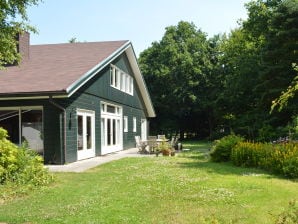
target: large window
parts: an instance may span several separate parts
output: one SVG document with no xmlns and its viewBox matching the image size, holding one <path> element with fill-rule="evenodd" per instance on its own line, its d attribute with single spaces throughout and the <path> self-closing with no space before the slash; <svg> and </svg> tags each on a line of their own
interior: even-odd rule
<svg viewBox="0 0 298 224">
<path fill-rule="evenodd" d="M 129 75 L 117 67 L 113 65 L 111 65 L 110 81 L 110 85 L 115 88 L 123 92 L 133 95 L 133 78 Z"/>
<path fill-rule="evenodd" d="M 34 150 L 38 153 L 42 155 L 44 150 L 43 141 L 43 122 L 42 107 L 24 107 L 22 108 L 0 108 L 0 126 L 8 131 L 9 140 L 18 145 L 19 145 L 25 142 L 29 145 L 30 148 Z"/>
</svg>

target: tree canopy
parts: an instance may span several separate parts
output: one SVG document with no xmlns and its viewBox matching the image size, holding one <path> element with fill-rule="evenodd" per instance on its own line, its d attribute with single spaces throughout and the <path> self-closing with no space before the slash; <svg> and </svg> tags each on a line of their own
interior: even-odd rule
<svg viewBox="0 0 298 224">
<path fill-rule="evenodd" d="M 157 113 L 157 118 L 152 121 L 152 129 L 156 132 L 172 133 L 179 132 L 196 134 L 200 137 L 214 137 L 232 131 L 252 139 L 266 141 L 288 133 L 291 128 L 292 121 L 296 120 L 298 105 L 296 91 L 294 87 L 297 81 L 296 72 L 292 67 L 292 63 L 297 63 L 298 19 L 298 0 L 255 0 L 246 4 L 248 19 L 240 23 L 238 28 L 234 30 L 228 35 L 217 35 L 208 39 L 206 34 L 199 29 L 192 23 L 182 21 L 176 26 L 167 27 L 161 41 L 152 43 L 150 47 L 140 54 L 139 63 L 152 96 Z M 278 97 L 288 100 L 282 111 L 271 110 L 272 102 L 277 102 Z"/>
<path fill-rule="evenodd" d="M 27 31 L 35 32 L 35 29 L 28 24 L 28 19 L 26 11 L 27 7 L 31 5 L 36 5 L 40 0 L 0 0 L 0 31 L 1 29 L 0 36 L 0 69 L 7 64 L 11 64 L 21 59 L 20 55 L 17 51 L 17 42 L 16 38 L 17 34 Z"/>
</svg>

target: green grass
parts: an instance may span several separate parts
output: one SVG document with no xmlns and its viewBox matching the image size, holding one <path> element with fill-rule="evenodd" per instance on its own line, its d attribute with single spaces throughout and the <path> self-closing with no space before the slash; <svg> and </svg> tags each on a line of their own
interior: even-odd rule
<svg viewBox="0 0 298 224">
<path fill-rule="evenodd" d="M 260 170 L 235 167 L 228 163 L 214 163 L 208 162 L 208 150 L 211 146 L 206 142 L 185 142 L 184 147 L 192 150 L 188 152 L 181 153 L 175 157 L 163 157 L 127 158 L 99 166 L 84 173 L 66 173 L 56 174 L 56 183 L 39 191 L 34 191 L 23 197 L 18 198 L 0 205 L 0 222 L 13 223 L 161 223 L 263 223 L 273 223 L 279 213 L 286 209 L 290 200 L 298 197 L 298 182 L 277 177 L 266 173 Z"/>
</svg>

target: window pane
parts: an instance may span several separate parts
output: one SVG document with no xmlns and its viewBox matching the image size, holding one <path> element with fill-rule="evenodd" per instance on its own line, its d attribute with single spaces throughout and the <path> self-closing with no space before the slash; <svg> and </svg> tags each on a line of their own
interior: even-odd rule
<svg viewBox="0 0 298 224">
<path fill-rule="evenodd" d="M 1 127 L 7 130 L 9 137 L 8 135 L 8 139 L 12 142 L 16 144 L 19 144 L 19 136 L 20 138 L 19 131 L 19 111 L 17 110 L 2 110 L 4 111 L 0 111 L 0 127 Z"/>
<path fill-rule="evenodd" d="M 113 128 L 112 126 L 113 132 L 113 145 L 117 144 L 116 143 L 116 121 L 114 118 L 112 121 Z"/>
<path fill-rule="evenodd" d="M 107 145 L 111 145 L 111 133 L 112 135 L 111 128 L 111 119 L 107 119 Z"/>
<path fill-rule="evenodd" d="M 105 133 L 105 120 L 103 117 L 101 120 L 101 142 L 103 146 L 106 146 L 105 135 L 106 131 Z"/>
<path fill-rule="evenodd" d="M 25 140 L 28 143 L 29 147 L 41 155 L 43 155 L 43 137 L 42 116 L 42 111 L 40 110 L 22 110 L 22 120 L 21 118 L 22 124 L 22 144 Z"/>
<path fill-rule="evenodd" d="M 126 88 L 125 92 L 128 93 L 129 93 L 129 85 L 130 87 L 129 81 L 129 77 L 130 76 L 126 75 Z"/>
<path fill-rule="evenodd" d="M 82 150 L 83 148 L 84 143 L 83 140 L 84 142 L 83 133 L 83 116 L 79 115 L 78 116 L 77 118 L 78 122 L 78 150 Z"/>
<path fill-rule="evenodd" d="M 116 113 L 116 108 L 114 106 L 108 105 L 107 106 L 107 112 L 110 113 Z"/>
<path fill-rule="evenodd" d="M 121 73 L 121 91 L 125 91 L 125 73 Z"/>
<path fill-rule="evenodd" d="M 115 75 L 114 80 L 115 78 L 114 82 L 115 80 L 114 85 L 116 88 L 118 85 L 118 74 L 119 72 L 116 68 L 115 71 Z"/>
<path fill-rule="evenodd" d="M 87 116 L 86 120 L 87 124 L 86 123 L 87 127 L 87 131 L 86 129 L 87 133 L 86 133 L 87 135 L 87 149 L 91 149 L 92 147 L 92 124 L 91 120 L 92 121 L 90 116 Z"/>
</svg>

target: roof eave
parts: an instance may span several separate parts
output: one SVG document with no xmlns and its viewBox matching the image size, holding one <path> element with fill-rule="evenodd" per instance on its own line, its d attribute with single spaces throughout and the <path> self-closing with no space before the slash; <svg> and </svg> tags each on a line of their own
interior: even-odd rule
<svg viewBox="0 0 298 224">
<path fill-rule="evenodd" d="M 140 89 L 141 94 L 147 110 L 148 116 L 149 117 L 156 117 L 155 111 L 153 105 L 144 79 L 139 68 L 135 53 L 132 45 L 130 43 L 130 47 L 126 49 L 126 53 L 132 67 L 133 72 L 135 75 L 136 81 Z"/>
<path fill-rule="evenodd" d="M 39 92 L 20 92 L 16 93 L 2 94 L 0 92 L 0 101 L 5 100 L 14 100 L 31 99 L 48 99 L 50 96 L 54 98 L 64 98 L 68 97 L 65 91 L 41 91 Z"/>
</svg>

